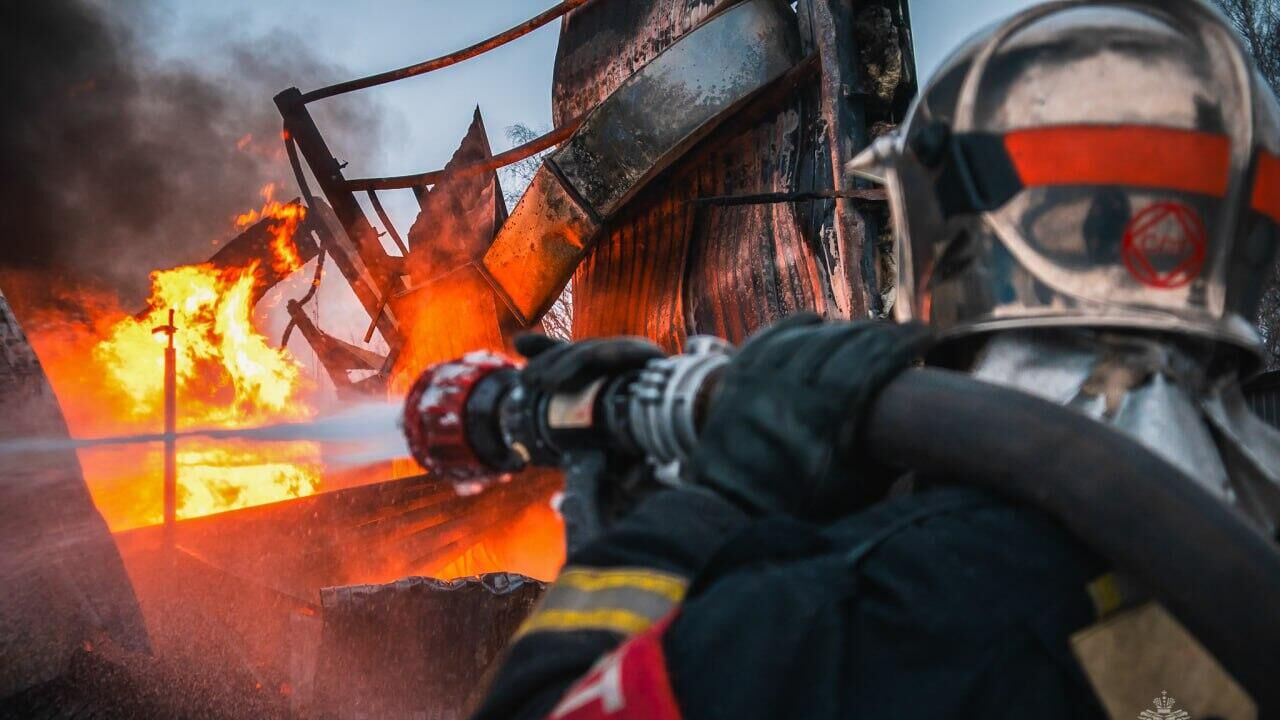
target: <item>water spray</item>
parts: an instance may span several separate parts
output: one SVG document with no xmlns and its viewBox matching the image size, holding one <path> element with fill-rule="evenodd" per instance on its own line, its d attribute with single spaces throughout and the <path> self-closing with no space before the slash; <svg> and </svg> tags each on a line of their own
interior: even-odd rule
<svg viewBox="0 0 1280 720">
<path fill-rule="evenodd" d="M 400 425 L 404 404 L 398 401 L 371 401 L 347 407 L 339 411 L 306 421 L 278 423 L 248 428 L 199 428 L 173 433 L 174 440 L 195 438 L 269 443 L 274 442 L 310 442 L 323 444 L 338 451 L 326 454 L 326 465 L 331 468 L 355 467 L 407 457 L 409 453 Z M 68 438 L 61 436 L 17 438 L 0 442 L 0 464 L 7 455 L 15 457 L 30 453 L 62 452 L 90 448 L 168 442 L 169 433 L 143 433 L 139 434 L 85 438 Z"/>
</svg>

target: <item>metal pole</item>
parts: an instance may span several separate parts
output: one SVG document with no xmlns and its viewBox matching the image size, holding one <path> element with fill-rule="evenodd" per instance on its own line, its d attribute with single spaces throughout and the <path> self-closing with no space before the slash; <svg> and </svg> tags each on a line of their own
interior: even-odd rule
<svg viewBox="0 0 1280 720">
<path fill-rule="evenodd" d="M 164 506 L 164 544 L 167 550 L 174 548 L 174 533 L 176 522 L 176 354 L 174 340 L 177 329 L 175 323 L 175 310 L 169 309 L 168 325 L 154 328 L 152 333 L 164 333 L 169 337 L 165 353 L 164 382 L 164 469 L 163 484 Z"/>
<path fill-rule="evenodd" d="M 315 90 L 302 96 L 303 102 L 310 102 L 428 73 L 456 64 L 494 49 L 526 35 L 583 5 L 590 0 L 565 0 L 560 4 L 517 26 L 465 49 L 428 61 L 367 77 Z"/>
</svg>

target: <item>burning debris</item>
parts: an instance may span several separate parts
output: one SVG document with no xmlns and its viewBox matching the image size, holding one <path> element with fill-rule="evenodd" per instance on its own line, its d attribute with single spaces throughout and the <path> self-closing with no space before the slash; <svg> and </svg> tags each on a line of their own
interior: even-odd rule
<svg viewBox="0 0 1280 720">
<path fill-rule="evenodd" d="M 229 427 L 311 416 L 318 389 L 303 363 L 260 332 L 266 317 L 288 318 L 282 299 L 261 302 L 268 293 L 318 254 L 303 204 L 286 201 L 280 190 L 292 174 L 280 138 L 280 119 L 269 97 L 285 83 L 341 75 L 342 71 L 318 60 L 300 39 L 285 32 L 183 36 L 182 42 L 205 47 L 207 62 L 198 67 L 158 56 L 146 38 L 175 35 L 161 3 L 103 5 L 85 0 L 6 6 L 0 13 L 0 32 L 9 71 L 1 81 L 9 101 L 0 113 L 0 151 L 7 160 L 0 210 L 9 234 L 0 248 L 0 279 L 60 399 L 73 435 L 90 436 L 157 430 L 163 394 L 162 347 L 150 331 L 174 308 L 178 321 L 180 427 Z M 263 450 L 245 444 L 194 442 L 181 444 L 179 514 L 188 517 L 307 495 L 321 487 L 322 462 L 317 447 L 306 443 Z M 87 450 L 80 454 L 93 497 L 114 530 L 148 524 L 160 519 L 158 447 Z M 384 117 L 375 104 L 324 107 L 323 118 L 340 134 L 358 128 L 362 148 L 378 146 Z"/>
<path fill-rule="evenodd" d="M 307 213 L 301 205 L 273 200 L 273 185 L 263 189 L 265 205 L 236 217 L 235 225 L 248 229 L 242 237 L 260 238 L 258 257 L 226 251 L 238 247 L 234 242 L 207 263 L 152 272 L 147 309 L 135 315 L 123 311 L 118 300 L 81 308 L 82 321 L 71 329 L 54 316 L 38 315 L 30 337 L 65 411 L 73 436 L 86 437 L 152 430 L 163 413 L 164 354 L 153 329 L 168 324 L 168 312 L 174 311 L 177 387 L 180 404 L 178 429 L 247 427 L 271 422 L 303 420 L 314 415 L 315 387 L 293 355 L 276 347 L 255 328 L 255 306 L 272 283 L 302 268 L 304 252 L 296 241 Z M 308 495 L 320 489 L 322 464 L 318 447 L 308 443 L 266 447 L 197 441 L 184 442 L 177 455 L 179 482 L 178 517 L 193 517 Z M 145 446 L 80 451 L 86 480 L 110 526 L 116 531 L 160 521 L 154 480 L 161 460 L 158 448 Z M 234 265 L 219 264 L 219 259 L 240 261 Z"/>
</svg>

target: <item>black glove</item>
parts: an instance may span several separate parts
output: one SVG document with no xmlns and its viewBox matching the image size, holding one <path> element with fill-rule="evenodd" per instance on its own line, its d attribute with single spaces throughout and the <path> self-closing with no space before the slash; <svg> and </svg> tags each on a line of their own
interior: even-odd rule
<svg viewBox="0 0 1280 720">
<path fill-rule="evenodd" d="M 625 337 L 610 339 L 593 339 L 571 343 L 536 334 L 528 334 L 515 338 L 515 349 L 529 361 L 521 373 L 521 380 L 527 386 L 550 394 L 578 390 L 603 376 L 613 377 L 626 372 L 643 368 L 650 360 L 666 356 L 662 350 L 645 338 Z"/>
<path fill-rule="evenodd" d="M 919 324 L 900 325 L 884 322 L 825 323 L 816 315 L 805 313 L 788 319 L 750 340 L 727 368 L 711 406 L 693 462 L 695 479 L 758 514 L 784 513 L 808 520 L 829 522 L 881 499 L 894 477 L 870 461 L 860 449 L 862 424 L 879 391 L 917 359 L 930 344 L 929 331 Z"/>
<path fill-rule="evenodd" d="M 653 479 L 643 458 L 620 455 L 605 448 L 570 448 L 563 454 L 562 465 L 565 472 L 565 489 L 558 509 L 565 522 L 568 551 L 572 553 L 596 537 L 615 520 L 624 515 L 660 486 Z M 666 355 L 656 345 L 642 338 L 594 339 L 576 343 L 568 343 L 543 336 L 530 334 L 518 337 L 515 343 L 516 350 L 530 360 L 520 374 L 525 387 L 550 395 L 580 390 L 601 377 L 611 377 L 642 368 L 651 360 Z"/>
</svg>

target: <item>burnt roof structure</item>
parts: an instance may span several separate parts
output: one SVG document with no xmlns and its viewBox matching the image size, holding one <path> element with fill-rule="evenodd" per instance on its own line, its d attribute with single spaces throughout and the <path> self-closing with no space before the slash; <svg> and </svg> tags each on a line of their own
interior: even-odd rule
<svg viewBox="0 0 1280 720">
<path fill-rule="evenodd" d="M 574 336 L 642 334 L 675 351 L 690 334 L 711 333 L 736 341 L 779 317 L 804 308 L 847 318 L 883 315 L 892 293 L 893 253 L 883 193 L 844 175 L 842 168 L 853 155 L 901 119 L 916 89 L 908 10 L 903 1 L 802 0 L 793 7 L 778 0 L 630 0 L 569 0 L 512 29 L 456 53 L 400 69 L 303 93 L 294 87 L 277 95 L 288 149 L 305 202 L 333 207 L 321 250 L 336 263 L 371 317 L 366 342 L 376 328 L 392 350 L 382 373 L 385 385 L 398 391 L 427 365 L 476 349 L 502 349 L 513 333 L 537 324 L 560 284 L 574 277 Z M 511 41 L 559 18 L 562 22 L 552 90 L 555 130 L 498 156 L 492 155 L 478 113 L 454 160 L 441 170 L 394 178 L 347 178 L 309 115 L 309 103 L 446 68 Z M 794 65 L 712 115 L 694 120 L 696 103 L 637 102 L 623 98 L 650 66 L 678 65 L 680 54 L 701 57 L 698 37 L 749 13 L 776 14 L 782 22 L 764 37 L 794 44 Z M 545 164 L 556 178 L 580 185 L 562 192 L 538 180 L 509 220 L 494 170 L 559 146 Z M 592 193 L 580 172 L 585 158 L 595 167 L 629 168 L 626 202 L 557 216 Z M 415 193 L 422 211 L 406 239 L 383 210 L 378 193 L 406 189 Z M 667 151 L 654 147 L 646 158 L 623 156 L 656 140 L 645 133 L 683 122 L 689 134 Z M 377 360 L 346 351 L 325 353 L 340 372 L 373 368 Z M 400 253 L 388 254 L 374 220 Z M 334 345 L 312 328 L 312 345 Z M 627 140 L 609 140 L 622 130 Z"/>
</svg>

